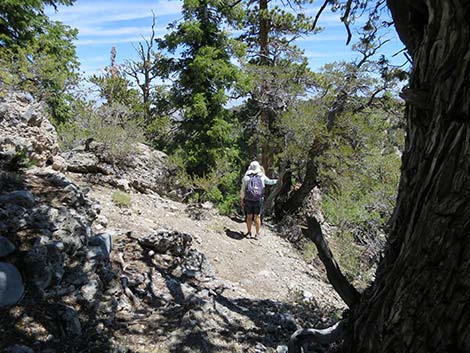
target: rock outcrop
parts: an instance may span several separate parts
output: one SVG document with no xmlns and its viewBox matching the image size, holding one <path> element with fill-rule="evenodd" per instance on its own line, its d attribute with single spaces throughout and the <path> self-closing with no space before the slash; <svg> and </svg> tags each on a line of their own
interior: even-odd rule
<svg viewBox="0 0 470 353">
<path fill-rule="evenodd" d="M 54 127 L 47 118 L 44 105 L 33 100 L 31 96 L 24 94 L 14 93 L 0 98 L 0 168 L 7 169 L 14 163 L 18 163 L 20 158 L 26 158 L 38 166 L 53 165 L 57 165 L 59 147 L 56 132 Z"/>
<path fill-rule="evenodd" d="M 148 145 L 141 143 L 136 144 L 127 156 L 122 156 L 118 161 L 116 157 L 108 153 L 106 145 L 89 139 L 86 143 L 72 150 L 63 153 L 63 157 L 66 162 L 66 169 L 71 172 L 83 174 L 89 182 L 97 184 L 106 184 L 127 191 L 133 189 L 142 193 L 156 192 L 160 195 L 176 198 L 180 197 L 178 190 L 182 188 L 177 183 L 176 174 L 179 169 L 170 164 L 168 160 L 168 156 L 163 152 L 152 149 Z"/>
</svg>

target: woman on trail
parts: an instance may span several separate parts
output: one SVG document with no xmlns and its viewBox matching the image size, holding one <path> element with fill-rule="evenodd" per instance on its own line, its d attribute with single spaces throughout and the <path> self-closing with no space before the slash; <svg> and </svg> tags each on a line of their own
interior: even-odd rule
<svg viewBox="0 0 470 353">
<path fill-rule="evenodd" d="M 262 207 L 263 195 L 265 185 L 273 185 L 277 183 L 277 179 L 269 179 L 264 173 L 260 164 L 256 161 L 252 161 L 242 180 L 241 195 L 241 205 L 244 210 L 246 216 L 247 230 L 247 238 L 252 236 L 251 228 L 254 220 L 256 232 L 255 239 L 257 239 L 260 233 L 261 220 L 260 217 Z"/>
</svg>

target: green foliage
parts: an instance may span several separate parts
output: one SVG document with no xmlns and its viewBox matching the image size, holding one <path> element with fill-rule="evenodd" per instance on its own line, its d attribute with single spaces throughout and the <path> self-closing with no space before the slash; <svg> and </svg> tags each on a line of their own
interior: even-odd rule
<svg viewBox="0 0 470 353">
<path fill-rule="evenodd" d="M 0 85 L 5 90 L 20 90 L 29 93 L 37 99 L 44 101 L 49 105 L 54 124 L 70 120 L 72 113 L 70 106 L 72 98 L 69 92 L 75 86 L 78 79 L 78 63 L 73 42 L 77 35 L 78 31 L 58 22 L 51 22 L 43 19 L 41 29 L 30 36 L 27 42 L 19 41 L 15 44 L 11 44 L 7 46 L 0 46 Z"/>
<path fill-rule="evenodd" d="M 321 173 L 327 193 L 323 200 L 323 207 L 329 221 L 352 233 L 370 231 L 378 232 L 385 227 L 394 206 L 400 172 L 400 159 L 399 148 L 402 144 L 395 144 L 401 137 L 395 135 L 398 130 L 378 112 L 368 110 L 361 114 L 343 115 L 338 124 L 338 129 L 347 132 L 346 138 L 338 138 L 325 153 L 322 159 L 325 165 Z"/>
<path fill-rule="evenodd" d="M 116 50 L 114 46 L 111 50 L 110 59 L 110 66 L 105 67 L 103 75 L 92 75 L 88 80 L 97 87 L 100 97 L 105 100 L 104 105 L 112 106 L 113 105 L 120 105 L 128 108 L 133 111 L 136 118 L 140 115 L 141 118 L 143 115 L 143 106 L 142 101 L 138 92 L 133 86 L 133 83 L 126 78 L 125 69 L 124 65 L 116 65 Z"/>
<path fill-rule="evenodd" d="M 228 100 L 227 93 L 232 91 L 241 92 L 246 80 L 237 65 L 231 63 L 231 57 L 242 53 L 240 44 L 229 38 L 228 33 L 221 29 L 222 25 L 232 23 L 239 15 L 240 8 L 220 1 L 205 1 L 193 0 L 184 2 L 183 7 L 184 22 L 172 26 L 176 29 L 159 41 L 160 48 L 174 54 L 178 48 L 182 49 L 180 58 L 176 59 L 167 67 L 168 71 L 167 76 L 176 75 L 169 97 L 173 107 L 180 112 L 179 126 L 174 135 L 174 145 L 170 147 L 170 153 L 178 150 L 184 161 L 186 171 L 193 176 L 203 177 L 215 171 L 219 162 L 226 160 L 230 163 L 234 163 L 238 156 L 236 119 L 225 107 Z"/>
<path fill-rule="evenodd" d="M 351 282 L 357 279 L 360 273 L 361 267 L 361 251 L 359 247 L 355 244 L 353 236 L 347 232 L 339 232 L 334 238 L 331 242 L 331 249 L 335 258 L 338 262 L 343 272 L 348 279 Z"/>
<path fill-rule="evenodd" d="M 44 28 L 48 25 L 49 21 L 44 12 L 44 6 L 49 5 L 56 7 L 59 5 L 72 5 L 75 0 L 4 0 L 0 2 L 0 47 L 25 46 L 29 45 L 30 41 L 36 38 L 37 34 L 42 32 Z"/>
<path fill-rule="evenodd" d="M 132 202 L 131 197 L 130 195 L 124 192 L 117 190 L 119 191 L 114 191 L 112 194 L 112 200 L 117 206 L 122 207 L 128 207 L 130 206 Z"/>
<path fill-rule="evenodd" d="M 292 11 L 286 11 L 270 2 L 266 2 L 266 8 L 260 8 L 261 4 L 257 1 L 250 1 L 246 3 L 246 15 L 241 23 L 244 30 L 240 37 L 248 46 L 249 59 L 244 68 L 252 83 L 248 100 L 238 116 L 244 128 L 243 132 L 246 145 L 246 158 L 251 158 L 262 155 L 262 159 L 270 160 L 283 149 L 282 134 L 276 127 L 280 115 L 292 106 L 297 99 L 305 96 L 307 91 L 314 82 L 314 76 L 308 67 L 308 63 L 303 52 L 294 43 L 293 39 L 312 32 L 312 19 L 303 13 L 303 5 L 310 1 L 290 1 Z"/>
<path fill-rule="evenodd" d="M 134 113 L 128 107 L 117 104 L 96 107 L 91 103 L 78 100 L 74 102 L 75 117 L 74 121 L 61 124 L 57 127 L 59 138 L 59 143 L 63 149 L 70 149 L 82 143 L 88 139 L 92 139 L 97 142 L 103 144 L 106 153 L 109 159 L 115 162 L 123 161 L 131 155 L 135 150 L 135 145 L 140 142 L 144 142 L 144 132 L 135 118 Z"/>
<path fill-rule="evenodd" d="M 239 195 L 240 179 L 240 167 L 222 160 L 218 160 L 216 168 L 209 173 L 203 176 L 190 176 L 182 169 L 182 173 L 178 177 L 180 184 L 188 186 L 193 190 L 188 201 L 195 202 L 202 202 L 209 201 L 215 204 L 221 214 L 228 215 L 236 212 L 240 201 Z M 178 165 L 184 164 L 181 158 L 179 164 L 174 157 L 172 161 Z"/>
<path fill-rule="evenodd" d="M 353 63 L 336 63 L 325 66 L 323 70 L 316 75 L 316 93 L 307 101 L 300 101 L 281 117 L 277 126 L 283 134 L 284 150 L 277 157 L 289 161 L 295 185 L 304 182 L 307 160 L 316 166 L 315 176 L 309 175 L 320 186 L 322 193 L 322 208 L 327 222 L 335 226 L 336 234 L 332 241 L 343 267 L 351 278 L 367 280 L 365 272 L 377 261 L 383 245 L 383 235 L 394 206 L 400 172 L 400 154 L 404 141 L 401 118 L 403 106 L 393 93 L 394 81 L 376 74 L 370 74 L 378 68 L 371 62 L 359 67 Z"/>
<path fill-rule="evenodd" d="M 33 160 L 29 155 L 26 149 L 16 151 L 12 158 L 10 162 L 5 167 L 8 171 L 13 172 L 22 172 L 33 167 L 37 165 L 37 161 Z"/>
</svg>

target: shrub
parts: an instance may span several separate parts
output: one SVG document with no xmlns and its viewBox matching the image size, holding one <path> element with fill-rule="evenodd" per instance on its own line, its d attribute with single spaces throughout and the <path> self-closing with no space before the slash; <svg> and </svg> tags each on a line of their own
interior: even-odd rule
<svg viewBox="0 0 470 353">
<path fill-rule="evenodd" d="M 112 195 L 112 200 L 117 206 L 122 207 L 129 207 L 131 204 L 131 196 L 128 194 L 124 192 L 120 191 L 114 191 Z"/>
<path fill-rule="evenodd" d="M 76 108 L 77 114 L 73 122 L 64 123 L 58 126 L 59 143 L 63 149 L 71 149 L 77 146 L 85 140 L 90 138 L 103 144 L 107 155 L 111 161 L 118 163 L 125 159 L 135 151 L 135 145 L 140 142 L 144 142 L 144 132 L 140 125 L 140 120 L 133 115 L 126 107 L 118 104 L 114 104 L 110 106 L 102 106 L 97 108 L 85 103 L 78 103 Z"/>
<path fill-rule="evenodd" d="M 347 232 L 339 232 L 331 239 L 330 246 L 331 244 L 331 249 L 343 272 L 348 279 L 348 280 L 353 281 L 359 276 L 361 269 L 361 252 L 359 246 L 355 243 L 354 238 L 351 233 Z"/>
<path fill-rule="evenodd" d="M 32 159 L 28 154 L 28 152 L 24 149 L 22 150 L 16 151 L 13 157 L 8 163 L 5 167 L 8 170 L 14 172 L 21 172 L 25 170 L 29 169 L 37 165 L 37 161 Z"/>
</svg>

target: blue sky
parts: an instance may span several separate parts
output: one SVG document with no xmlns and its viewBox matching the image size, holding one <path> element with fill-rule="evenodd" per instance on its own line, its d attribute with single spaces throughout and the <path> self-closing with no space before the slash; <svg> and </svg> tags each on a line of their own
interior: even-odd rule
<svg viewBox="0 0 470 353">
<path fill-rule="evenodd" d="M 157 37 L 163 36 L 167 31 L 167 25 L 171 22 L 181 18 L 181 0 L 136 0 L 132 1 L 118 0 L 77 0 L 72 7 L 60 7 L 57 13 L 49 9 L 48 13 L 51 18 L 62 22 L 79 30 L 79 35 L 76 43 L 78 56 L 81 63 L 81 70 L 87 75 L 97 73 L 109 64 L 110 50 L 114 45 L 117 50 L 117 64 L 122 63 L 126 60 L 137 59 L 134 46 L 150 35 L 152 20 L 152 10 L 156 16 L 156 33 Z M 326 29 L 320 33 L 301 39 L 297 42 L 299 47 L 303 48 L 313 71 L 327 63 L 334 61 L 353 59 L 356 54 L 351 50 L 351 45 L 345 46 L 347 35 L 345 29 L 339 18 L 339 14 L 324 12 L 320 18 L 318 25 Z M 390 57 L 403 48 L 393 28 L 388 35 L 391 40 L 383 49 L 383 53 Z M 304 11 L 314 17 L 319 6 L 315 3 Z M 394 64 L 399 65 L 406 61 L 402 53 L 393 58 Z"/>
</svg>

